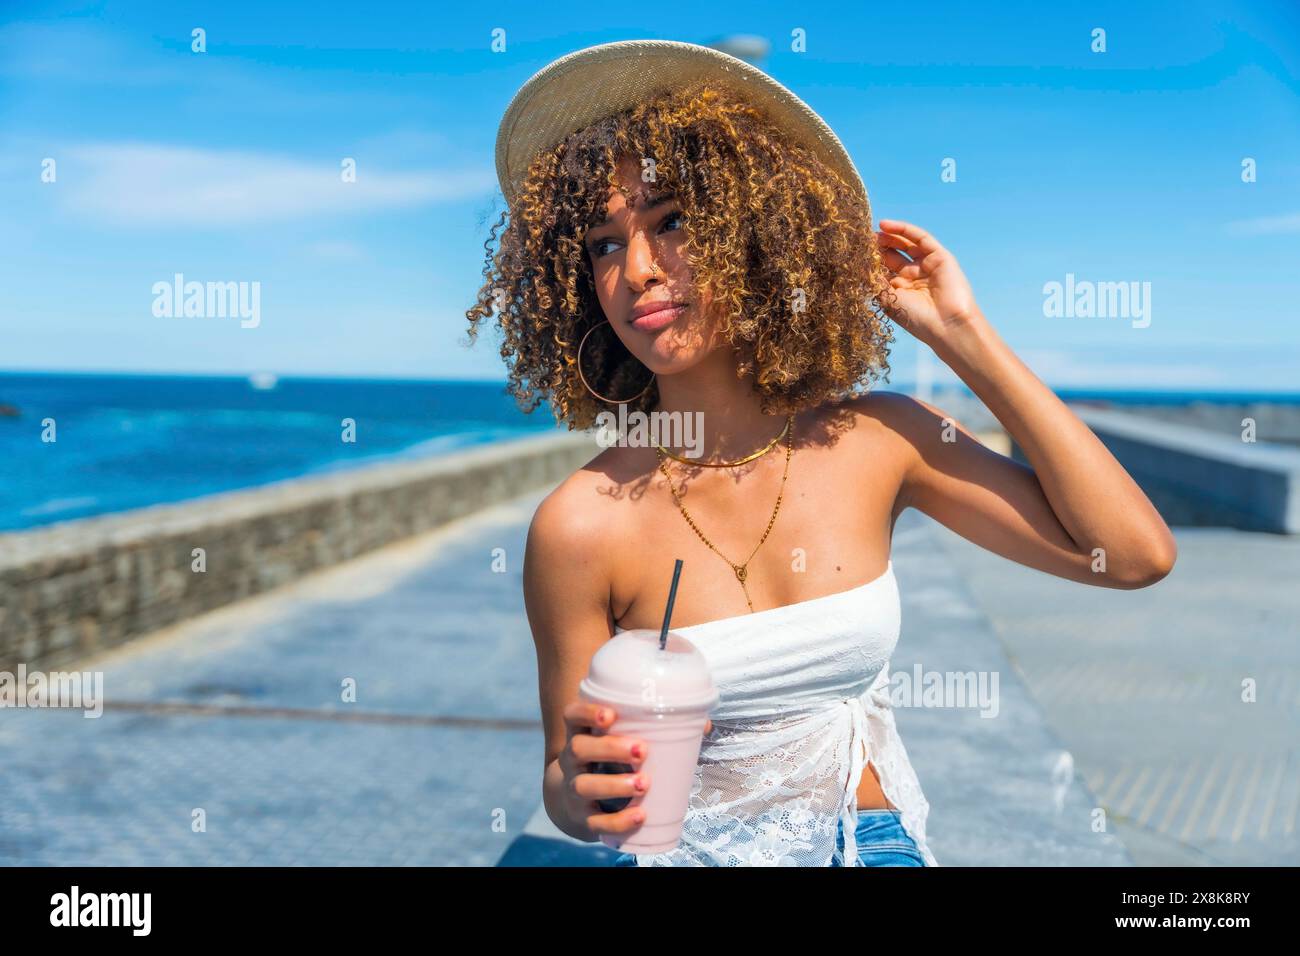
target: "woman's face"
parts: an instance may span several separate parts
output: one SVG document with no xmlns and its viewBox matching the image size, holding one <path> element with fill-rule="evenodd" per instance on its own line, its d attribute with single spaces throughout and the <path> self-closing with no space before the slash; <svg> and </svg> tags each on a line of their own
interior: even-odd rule
<svg viewBox="0 0 1300 956">
<path fill-rule="evenodd" d="M 708 316 L 708 296 L 701 302 L 694 301 L 689 262 L 684 254 L 685 236 L 681 202 L 652 183 L 642 183 L 637 162 L 628 158 L 619 167 L 620 178 L 632 194 L 631 207 L 617 189 L 610 189 L 606 222 L 588 230 L 584 240 L 600 304 L 614 331 L 632 355 L 657 374 L 675 374 L 695 364 L 714 349 L 712 326 Z M 681 307 L 651 312 L 667 303 Z"/>
</svg>

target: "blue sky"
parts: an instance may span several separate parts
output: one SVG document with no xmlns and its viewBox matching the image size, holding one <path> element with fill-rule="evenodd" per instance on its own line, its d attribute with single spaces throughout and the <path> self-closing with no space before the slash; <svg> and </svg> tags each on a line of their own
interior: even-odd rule
<svg viewBox="0 0 1300 956">
<path fill-rule="evenodd" d="M 502 204 L 491 160 L 497 122 L 519 84 L 555 57 L 594 43 L 645 36 L 708 43 L 736 33 L 765 37 L 772 53 L 759 64 L 823 115 L 849 148 L 869 189 L 876 217 L 911 219 L 933 232 L 961 261 L 989 318 L 1037 374 L 1052 386 L 1294 390 L 1300 386 L 1300 7 L 1296 3 L 1064 4 L 1019 3 L 642 5 L 416 4 L 7 2 L 0 12 L 0 368 L 504 379 L 494 336 L 466 349 L 464 312 L 480 282 L 484 239 Z M 246 329 L 237 319 L 157 317 L 152 286 L 180 272 L 187 280 L 260 283 L 260 322 Z M 1150 283 L 1150 320 L 1044 316 L 1044 284 L 1083 281 Z M 898 328 L 892 383 L 912 379 L 916 345 Z M 338 172 L 345 156 L 357 160 L 357 181 L 343 186 Z M 206 30 L 206 53 L 191 52 L 191 30 Z M 1106 53 L 1090 51 L 1095 27 L 1106 29 Z M 789 49 L 796 28 L 807 33 L 806 53 Z M 56 182 L 40 181 L 46 158 L 56 160 Z M 1256 162 L 1257 182 L 1241 181 L 1246 157 Z M 956 182 L 940 178 L 947 158 L 956 159 Z M 495 29 L 505 30 L 505 52 L 490 48 Z"/>
</svg>

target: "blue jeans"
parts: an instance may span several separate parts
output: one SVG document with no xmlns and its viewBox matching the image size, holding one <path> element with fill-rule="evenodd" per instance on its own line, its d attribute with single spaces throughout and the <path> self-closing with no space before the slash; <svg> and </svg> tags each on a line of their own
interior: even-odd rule
<svg viewBox="0 0 1300 956">
<path fill-rule="evenodd" d="M 855 832 L 860 866 L 926 866 L 915 842 L 907 833 L 901 822 L 901 811 L 888 808 L 858 810 Z M 619 853 L 612 866 L 637 866 L 635 854 Z M 837 850 L 842 852 L 844 844 L 842 825 L 837 827 Z M 838 859 L 832 859 L 830 867 L 842 866 Z"/>
<path fill-rule="evenodd" d="M 855 836 L 859 866 L 922 866 L 926 865 L 914 840 L 907 833 L 901 822 L 901 810 L 886 808 L 858 810 Z M 844 846 L 842 826 L 837 828 L 837 849 L 842 851 Z M 842 864 L 836 859 L 832 859 L 830 866 L 834 867 Z"/>
</svg>

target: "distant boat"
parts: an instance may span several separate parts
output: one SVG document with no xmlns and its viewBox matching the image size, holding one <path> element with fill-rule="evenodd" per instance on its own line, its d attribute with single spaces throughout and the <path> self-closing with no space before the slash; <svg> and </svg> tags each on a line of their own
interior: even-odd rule
<svg viewBox="0 0 1300 956">
<path fill-rule="evenodd" d="M 20 411 L 16 406 L 0 403 L 0 417 L 19 417 Z"/>
<path fill-rule="evenodd" d="M 249 376 L 249 381 L 252 387 L 258 390 L 269 390 L 275 388 L 278 382 L 278 378 L 275 374 L 268 372 L 258 372 Z"/>
</svg>

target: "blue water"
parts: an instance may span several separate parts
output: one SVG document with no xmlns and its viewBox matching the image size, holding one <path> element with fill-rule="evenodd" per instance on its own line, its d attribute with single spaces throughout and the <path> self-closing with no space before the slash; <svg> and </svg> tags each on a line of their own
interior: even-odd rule
<svg viewBox="0 0 1300 956">
<path fill-rule="evenodd" d="M 387 458 L 418 457 L 554 429 L 553 416 L 544 402 L 530 416 L 522 413 L 500 383 L 283 378 L 271 389 L 257 389 L 244 377 L 156 376 L 0 372 L 0 404 L 17 407 L 18 416 L 0 416 L 0 531 L 20 529 L 262 484 L 276 480 L 355 466 Z M 1126 404 L 1264 400 L 1297 403 L 1299 395 L 1063 390 L 1057 393 L 1070 400 L 1092 398 Z M 343 418 L 356 420 L 356 443 L 341 441 Z M 42 442 L 43 419 L 55 419 L 57 442 Z"/>
<path fill-rule="evenodd" d="M 1195 402 L 1204 402 L 1212 404 L 1246 404 L 1257 402 L 1291 405 L 1300 404 L 1300 392 L 1214 392 L 1115 390 L 1056 389 L 1055 393 L 1064 401 L 1094 400 L 1111 402 L 1117 405 L 1183 405 Z"/>
<path fill-rule="evenodd" d="M 0 530 L 13 530 L 248 487 L 291 477 L 353 467 L 383 458 L 419 457 L 555 429 L 554 418 L 545 402 L 526 416 L 500 383 L 302 379 L 281 379 L 271 389 L 255 389 L 247 378 L 70 374 L 0 373 L 0 404 L 18 408 L 18 416 L 0 416 Z M 343 442 L 343 418 L 355 419 L 356 443 Z M 46 417 L 55 420 L 56 442 L 41 441 Z"/>
</svg>

